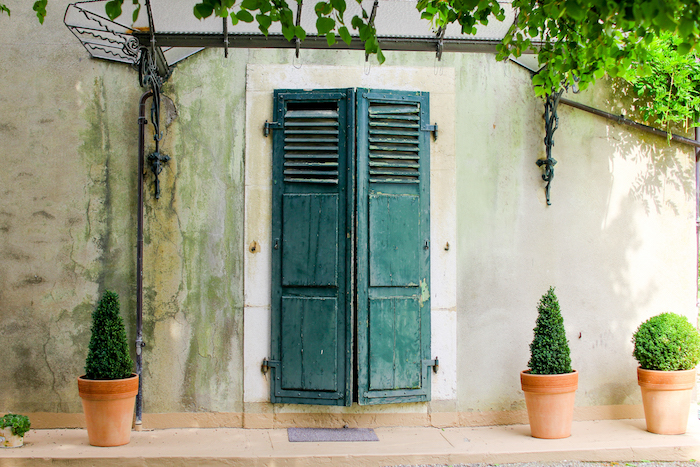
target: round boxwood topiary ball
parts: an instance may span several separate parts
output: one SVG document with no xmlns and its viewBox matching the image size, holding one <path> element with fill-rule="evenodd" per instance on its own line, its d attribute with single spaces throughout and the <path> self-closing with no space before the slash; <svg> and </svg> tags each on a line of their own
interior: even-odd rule
<svg viewBox="0 0 700 467">
<path fill-rule="evenodd" d="M 688 370 L 693 369 L 700 361 L 700 335 L 695 327 L 690 323 L 686 317 L 673 313 L 667 312 L 653 317 L 642 323 L 634 334 L 632 340 L 634 347 L 633 355 L 643 369 L 667 371 Z"/>
</svg>

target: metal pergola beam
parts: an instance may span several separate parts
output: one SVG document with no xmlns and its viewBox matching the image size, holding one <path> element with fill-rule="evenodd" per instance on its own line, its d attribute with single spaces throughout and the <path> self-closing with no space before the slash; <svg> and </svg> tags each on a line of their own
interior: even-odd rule
<svg viewBox="0 0 700 467">
<path fill-rule="evenodd" d="M 224 48 L 228 38 L 228 48 L 265 48 L 294 49 L 298 46 L 295 41 L 287 41 L 282 35 L 240 34 L 233 34 L 229 32 L 227 36 L 222 32 L 210 33 L 190 33 L 156 32 L 154 36 L 157 45 L 163 47 L 191 47 Z M 433 38 L 385 37 L 380 37 L 379 42 L 383 51 L 400 51 L 437 52 L 437 40 Z M 442 43 L 442 52 L 496 53 L 496 46 L 502 42 L 498 39 L 465 39 L 443 38 Z M 325 36 L 308 35 L 300 44 L 301 49 L 365 50 L 364 43 L 357 38 L 352 38 L 350 46 L 341 40 L 329 47 Z M 133 34 L 143 46 L 150 43 L 150 33 L 134 31 Z M 533 47 L 539 46 L 533 43 Z"/>
</svg>

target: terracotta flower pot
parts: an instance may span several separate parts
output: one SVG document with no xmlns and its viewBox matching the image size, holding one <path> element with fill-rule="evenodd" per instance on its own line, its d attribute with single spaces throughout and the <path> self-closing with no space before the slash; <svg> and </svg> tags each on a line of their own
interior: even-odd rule
<svg viewBox="0 0 700 467">
<path fill-rule="evenodd" d="M 9 426 L 4 428 L 0 428 L 0 447 L 5 448 L 12 448 L 19 447 L 23 446 L 23 436 L 17 436 L 12 433 L 12 428 L 13 427 Z"/>
<path fill-rule="evenodd" d="M 533 375 L 527 370 L 521 373 L 521 384 L 525 397 L 532 436 L 537 438 L 554 439 L 565 438 L 571 435 L 575 394 L 578 384 L 578 373 L 575 369 L 572 373 L 552 375 Z"/>
<path fill-rule="evenodd" d="M 645 416 L 648 431 L 659 434 L 682 434 L 686 432 L 693 388 L 695 387 L 696 370 L 666 371 L 648 370 L 638 367 L 637 373 L 638 377 L 638 383 L 641 389 Z"/>
<path fill-rule="evenodd" d="M 94 446 L 117 446 L 129 443 L 133 419 L 135 399 L 138 391 L 138 375 L 134 374 L 130 378 L 113 380 L 87 380 L 84 376 L 78 377 L 78 385 L 88 432 L 89 443 Z"/>
</svg>

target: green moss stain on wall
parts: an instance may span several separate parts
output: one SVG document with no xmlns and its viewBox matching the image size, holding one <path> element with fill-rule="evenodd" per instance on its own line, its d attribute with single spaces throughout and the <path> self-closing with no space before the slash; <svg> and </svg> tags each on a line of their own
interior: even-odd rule
<svg viewBox="0 0 700 467">
<path fill-rule="evenodd" d="M 136 161 L 126 159 L 135 146 L 134 106 L 128 84 L 133 77 L 121 67 L 96 64 L 79 72 L 71 69 L 65 74 L 37 74 L 32 86 L 22 88 L 21 99 L 6 106 L 14 114 L 22 115 L 23 124 L 13 137 L 6 140 L 8 153 L 22 156 L 3 159 L 3 170 L 9 178 L 2 184 L 9 188 L 2 194 L 0 254 L 4 278 L 1 282 L 4 315 L 0 325 L 0 332 L 12 348 L 0 379 L 0 410 L 51 412 L 81 412 L 81 406 L 75 387 L 75 378 L 82 374 L 89 335 L 91 313 L 100 290 L 107 287 L 117 290 L 122 297 L 122 311 L 129 323 L 133 300 L 132 240 L 128 234 L 132 221 L 133 193 L 130 170 Z M 7 81 L 8 95 L 14 96 L 13 82 Z"/>
<path fill-rule="evenodd" d="M 172 98 L 179 115 L 165 131 L 163 152 L 173 157 L 161 174 L 162 198 L 156 201 L 153 197 L 152 174 L 147 175 L 148 181 L 144 284 L 147 289 L 145 324 L 147 351 L 144 356 L 147 375 L 164 390 L 146 399 L 145 410 L 150 412 L 179 411 L 216 411 L 233 412 L 242 410 L 242 369 L 243 166 L 245 99 L 245 51 L 232 51 L 232 57 L 225 61 L 217 58 L 214 51 L 206 51 L 183 62 L 164 89 L 164 94 Z"/>
<path fill-rule="evenodd" d="M 119 293 L 122 314 L 125 318 L 130 342 L 134 339 L 135 307 L 135 295 L 133 289 L 135 278 L 135 264 L 134 249 L 136 242 L 135 228 L 136 206 L 137 132 L 136 117 L 139 89 L 132 83 L 133 75 L 107 73 L 103 76 L 95 77 L 83 116 L 86 126 L 80 134 L 81 142 L 78 152 L 87 170 L 85 210 L 84 223 L 76 222 L 76 228 L 71 230 L 75 246 L 81 251 L 87 250 L 90 255 L 75 260 L 72 267 L 86 279 L 97 285 L 97 294 L 92 298 L 95 303 L 103 290 L 110 289 Z"/>
</svg>

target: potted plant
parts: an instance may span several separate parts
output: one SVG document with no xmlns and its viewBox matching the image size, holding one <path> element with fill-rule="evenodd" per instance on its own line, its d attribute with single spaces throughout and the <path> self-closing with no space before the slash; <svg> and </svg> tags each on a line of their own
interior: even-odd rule
<svg viewBox="0 0 700 467">
<path fill-rule="evenodd" d="M 634 347 L 633 355 L 639 363 L 637 371 L 639 385 L 641 389 L 646 422 L 648 431 L 660 434 L 682 434 L 686 432 L 692 394 L 696 377 L 696 366 L 700 360 L 700 335 L 695 327 L 683 316 L 672 313 L 663 313 L 649 319 L 640 325 L 634 334 L 632 340 Z"/>
<path fill-rule="evenodd" d="M 0 419 L 0 429 L 2 429 L 0 433 L 0 447 L 7 448 L 23 446 L 23 438 L 26 432 L 29 431 L 31 424 L 29 418 L 23 415 L 9 413 Z"/>
<path fill-rule="evenodd" d="M 133 373 L 133 361 L 130 357 L 123 320 L 119 312 L 119 299 L 117 294 L 106 290 L 92 315 L 91 338 L 85 368 L 85 375 L 78 377 L 78 385 L 87 427 L 90 444 L 96 446 L 117 446 L 127 444 L 130 440 L 135 400 L 138 389 L 138 376 Z"/>
<path fill-rule="evenodd" d="M 538 438 L 554 439 L 570 437 L 571 432 L 575 395 L 578 384 L 578 372 L 571 368 L 570 351 L 565 333 L 563 320 L 554 288 L 550 287 L 547 293 L 543 295 L 538 304 L 538 315 L 534 332 L 534 338 L 530 346 L 531 354 L 528 370 L 521 372 L 521 385 L 524 392 L 532 436 Z"/>
</svg>

